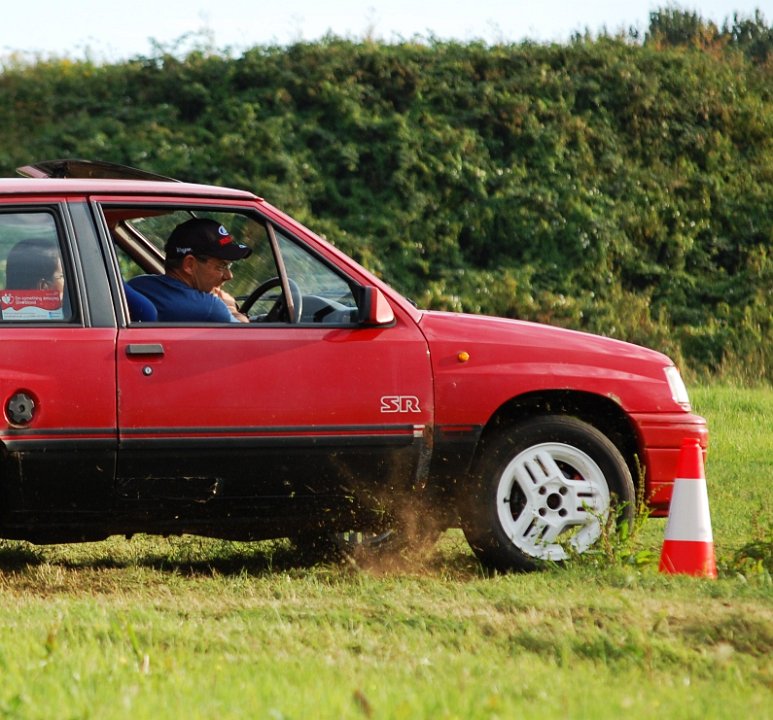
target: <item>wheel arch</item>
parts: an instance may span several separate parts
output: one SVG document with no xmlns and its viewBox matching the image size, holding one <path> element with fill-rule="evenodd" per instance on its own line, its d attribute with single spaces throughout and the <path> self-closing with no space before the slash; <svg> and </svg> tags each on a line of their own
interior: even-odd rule
<svg viewBox="0 0 773 720">
<path fill-rule="evenodd" d="M 528 393 L 509 400 L 496 411 L 483 429 L 473 460 L 473 467 L 478 467 L 488 441 L 508 427 L 520 424 L 531 418 L 550 415 L 563 415 L 575 417 L 594 427 L 608 437 L 618 449 L 629 468 L 636 491 L 640 492 L 644 469 L 635 427 L 624 409 L 613 399 L 592 393 L 570 390 L 553 390 Z"/>
</svg>

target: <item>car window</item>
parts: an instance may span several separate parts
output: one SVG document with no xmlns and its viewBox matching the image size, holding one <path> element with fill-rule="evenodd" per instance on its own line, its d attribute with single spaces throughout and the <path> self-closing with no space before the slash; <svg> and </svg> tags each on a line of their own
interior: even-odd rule
<svg viewBox="0 0 773 720">
<path fill-rule="evenodd" d="M 248 258 L 233 262 L 230 269 L 233 275 L 222 287 L 235 297 L 239 305 L 248 302 L 250 318 L 256 322 L 289 322 L 289 316 L 276 311 L 276 306 L 281 303 L 280 265 L 285 267 L 287 275 L 301 295 L 301 323 L 352 324 L 358 321 L 357 295 L 347 278 L 339 273 L 309 249 L 276 227 L 272 228 L 274 244 L 266 221 L 252 214 L 196 208 L 109 208 L 104 212 L 115 242 L 120 272 L 125 281 L 143 274 L 162 272 L 164 246 L 168 237 L 176 226 L 194 217 L 212 219 L 223 225 L 235 240 L 250 247 L 252 252 Z M 256 296 L 255 291 L 265 285 L 268 289 Z"/>
<path fill-rule="evenodd" d="M 66 322 L 72 319 L 71 304 L 69 296 L 72 285 L 62 251 L 60 234 L 54 214 L 49 210 L 7 212 L 0 213 L 0 317 L 4 323 Z"/>
<path fill-rule="evenodd" d="M 296 243 L 277 229 L 275 234 L 288 276 L 297 283 L 303 294 L 302 322 L 337 323 L 354 323 L 358 320 L 357 304 L 351 287 L 347 281 L 318 258 Z"/>
</svg>

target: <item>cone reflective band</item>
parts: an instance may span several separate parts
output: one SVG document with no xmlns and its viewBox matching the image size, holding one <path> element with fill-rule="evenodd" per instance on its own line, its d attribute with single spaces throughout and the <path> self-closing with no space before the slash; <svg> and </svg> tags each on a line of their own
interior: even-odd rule
<svg viewBox="0 0 773 720">
<path fill-rule="evenodd" d="M 682 444 L 674 483 L 659 570 L 665 573 L 678 573 L 717 578 L 708 498 L 703 466 L 702 451 L 698 440 L 685 440 Z"/>
</svg>

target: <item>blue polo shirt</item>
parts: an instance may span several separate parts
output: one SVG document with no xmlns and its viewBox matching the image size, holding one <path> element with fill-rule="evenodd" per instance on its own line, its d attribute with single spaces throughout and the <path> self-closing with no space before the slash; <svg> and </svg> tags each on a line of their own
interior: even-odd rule
<svg viewBox="0 0 773 720">
<path fill-rule="evenodd" d="M 164 275 L 141 275 L 128 281 L 130 286 L 149 299 L 157 309 L 159 322 L 238 322 L 221 299 L 209 293 L 205 293 L 189 286 L 177 279 Z"/>
</svg>

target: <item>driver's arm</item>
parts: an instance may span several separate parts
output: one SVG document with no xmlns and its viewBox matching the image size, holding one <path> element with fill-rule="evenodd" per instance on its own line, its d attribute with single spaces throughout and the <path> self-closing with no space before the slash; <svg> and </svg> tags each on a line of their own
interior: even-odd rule
<svg viewBox="0 0 773 720">
<path fill-rule="evenodd" d="M 213 289 L 211 293 L 220 298 L 225 304 L 233 316 L 239 321 L 245 323 L 249 323 L 249 318 L 245 315 L 239 312 L 236 300 L 233 296 L 223 289 L 221 285 Z"/>
</svg>

